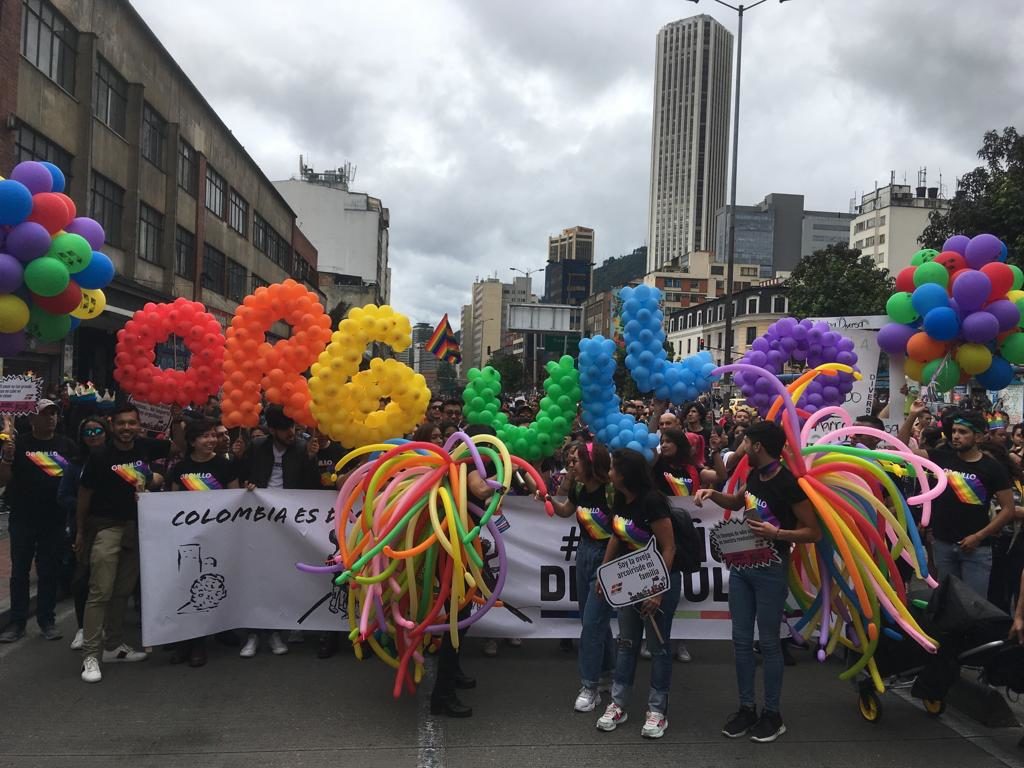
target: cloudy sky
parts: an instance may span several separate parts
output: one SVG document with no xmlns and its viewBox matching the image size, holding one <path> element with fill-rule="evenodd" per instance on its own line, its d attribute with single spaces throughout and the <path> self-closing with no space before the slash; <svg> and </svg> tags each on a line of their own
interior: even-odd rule
<svg viewBox="0 0 1024 768">
<path fill-rule="evenodd" d="M 295 175 L 300 153 L 319 170 L 351 162 L 359 167 L 354 188 L 379 197 L 391 211 L 392 304 L 416 321 L 434 322 L 447 311 L 455 324 L 475 277 L 512 278 L 511 266 L 530 270 L 545 265 L 547 236 L 577 223 L 596 229 L 598 262 L 646 243 L 655 35 L 663 24 L 700 12 L 711 14 L 735 32 L 735 14 L 707 0 L 464 0 L 291 0 L 177 0 L 133 0 L 133 4 L 272 180 Z M 771 192 L 803 193 L 808 208 L 846 211 L 853 196 L 888 181 L 890 172 L 914 185 L 919 167 L 927 167 L 929 186 L 942 181 L 952 193 L 956 177 L 973 167 L 984 130 L 1024 123 L 1024 8 L 1015 0 L 791 0 L 782 5 L 770 0 L 745 16 L 738 197 L 741 204 L 755 203 Z"/>
</svg>

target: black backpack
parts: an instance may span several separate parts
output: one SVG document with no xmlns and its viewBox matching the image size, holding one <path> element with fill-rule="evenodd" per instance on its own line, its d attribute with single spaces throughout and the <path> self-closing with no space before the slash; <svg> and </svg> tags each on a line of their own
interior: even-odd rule
<svg viewBox="0 0 1024 768">
<path fill-rule="evenodd" d="M 699 571 L 705 558 L 704 543 L 689 513 L 683 509 L 669 507 L 671 517 L 676 550 L 671 570 L 689 574 Z"/>
</svg>

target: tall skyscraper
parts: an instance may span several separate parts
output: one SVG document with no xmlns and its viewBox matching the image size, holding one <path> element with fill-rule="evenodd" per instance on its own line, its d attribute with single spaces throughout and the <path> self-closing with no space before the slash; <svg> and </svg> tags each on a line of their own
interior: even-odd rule
<svg viewBox="0 0 1024 768">
<path fill-rule="evenodd" d="M 545 287 L 544 300 L 549 303 L 581 306 L 590 294 L 591 278 L 594 256 L 594 230 L 586 227 L 576 226 L 564 230 L 561 234 L 549 237 L 549 251 L 548 262 L 545 272 Z"/>
<path fill-rule="evenodd" d="M 651 272 L 690 252 L 713 249 L 715 236 L 715 214 L 726 200 L 733 40 L 732 34 L 710 16 L 700 15 L 667 24 L 657 35 L 649 201 L 649 234 L 647 270 Z"/>
</svg>

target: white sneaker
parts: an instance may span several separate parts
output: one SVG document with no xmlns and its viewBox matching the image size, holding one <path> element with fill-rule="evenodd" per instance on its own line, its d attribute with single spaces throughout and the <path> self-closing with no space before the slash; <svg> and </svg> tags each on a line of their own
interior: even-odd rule
<svg viewBox="0 0 1024 768">
<path fill-rule="evenodd" d="M 676 660 L 683 663 L 689 663 L 692 661 L 692 657 L 686 645 L 682 643 L 678 643 L 676 650 Z"/>
<path fill-rule="evenodd" d="M 496 639 L 488 639 L 484 642 L 482 654 L 488 657 L 496 657 L 498 652 L 498 647 Z"/>
<path fill-rule="evenodd" d="M 646 719 L 643 727 L 641 733 L 643 737 L 655 739 L 662 737 L 667 729 L 668 725 L 668 721 L 666 717 L 660 713 L 649 710 L 646 714 Z"/>
<path fill-rule="evenodd" d="M 508 638 L 507 642 L 509 646 L 518 648 L 522 646 L 522 638 Z"/>
<path fill-rule="evenodd" d="M 257 634 L 249 634 L 245 643 L 239 653 L 240 657 L 245 658 L 252 658 L 256 653 L 259 643 L 259 639 Z"/>
<path fill-rule="evenodd" d="M 129 662 L 138 662 L 148 660 L 148 655 L 143 652 L 135 650 L 123 642 L 120 646 L 113 650 L 104 650 L 102 658 L 104 663 Z"/>
<path fill-rule="evenodd" d="M 98 683 L 103 679 L 99 662 L 95 656 L 86 656 L 83 661 L 81 677 L 84 682 L 91 683 Z"/>
<path fill-rule="evenodd" d="M 592 712 L 596 707 L 600 698 L 598 690 L 582 686 L 579 691 L 575 701 L 574 708 L 575 712 Z"/>
<path fill-rule="evenodd" d="M 651 659 L 652 655 L 648 648 L 647 642 L 645 639 L 642 643 L 640 651 L 640 657 L 647 660 Z"/>
<path fill-rule="evenodd" d="M 618 725 L 625 723 L 628 719 L 627 712 L 613 702 L 609 704 L 604 713 L 596 722 L 596 728 L 603 731 L 612 731 L 616 729 Z"/>
<path fill-rule="evenodd" d="M 283 655 L 288 653 L 289 649 L 286 643 L 283 641 L 279 632 L 272 632 L 269 638 L 269 643 L 271 650 L 274 655 Z"/>
<path fill-rule="evenodd" d="M 70 645 L 70 650 L 81 650 L 84 644 L 84 629 L 78 629 Z"/>
</svg>

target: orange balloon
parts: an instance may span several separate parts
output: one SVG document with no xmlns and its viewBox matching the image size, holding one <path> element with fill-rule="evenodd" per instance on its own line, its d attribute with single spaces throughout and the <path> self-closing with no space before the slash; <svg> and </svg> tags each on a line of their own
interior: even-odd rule
<svg viewBox="0 0 1024 768">
<path fill-rule="evenodd" d="M 940 358 L 945 355 L 948 349 L 948 344 L 932 339 L 926 332 L 918 332 L 913 335 L 907 343 L 907 356 L 921 363 L 927 363 Z"/>
</svg>

